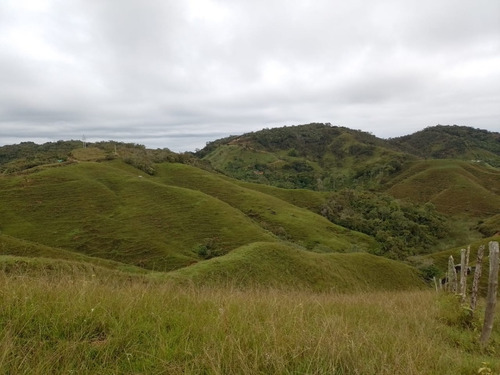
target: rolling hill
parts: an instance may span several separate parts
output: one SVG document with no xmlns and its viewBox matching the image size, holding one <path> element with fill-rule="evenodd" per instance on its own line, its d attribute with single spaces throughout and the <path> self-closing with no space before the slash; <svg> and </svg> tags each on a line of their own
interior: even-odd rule
<svg viewBox="0 0 500 375">
<path fill-rule="evenodd" d="M 219 140 L 208 144 L 206 148 L 199 152 L 199 156 L 210 162 L 215 169 L 229 176 L 247 181 L 294 189 L 301 188 L 323 191 L 336 191 L 347 188 L 354 189 L 367 189 L 388 193 L 398 198 L 404 198 L 421 203 L 432 202 L 442 212 L 448 214 L 463 214 L 484 219 L 499 213 L 500 169 L 500 134 L 483 130 L 457 126 L 437 126 L 403 137 L 385 140 L 364 132 L 325 124 L 310 124 L 265 130 Z"/>
<path fill-rule="evenodd" d="M 433 252 L 465 240 L 498 233 L 500 171 L 495 166 L 497 134 L 463 127 L 435 127 L 403 138 L 384 140 L 364 132 L 322 123 L 263 130 L 212 142 L 196 154 L 175 154 L 167 149 L 150 150 L 140 145 L 111 142 L 94 143 L 83 149 L 77 140 L 38 145 L 29 142 L 0 148 L 0 254 L 34 259 L 53 259 L 128 273 L 166 272 L 172 280 L 211 281 L 222 282 L 231 278 L 244 284 L 293 285 L 311 289 L 365 290 L 367 280 L 350 278 L 356 269 L 367 274 L 371 288 L 391 288 L 384 275 L 368 275 L 377 262 L 388 271 L 382 274 L 403 275 L 397 284 L 419 286 L 414 271 L 400 263 L 374 257 L 369 252 L 403 260 L 408 255 Z M 466 143 L 470 154 L 454 157 L 463 151 L 456 143 L 465 134 L 471 137 Z M 418 145 L 425 141 L 433 153 Z"/>
<path fill-rule="evenodd" d="M 62 166 L 56 165 L 0 177 L 0 225 L 3 254 L 42 256 L 68 259 L 68 254 L 79 253 L 94 259 L 101 258 L 155 270 L 166 271 L 184 267 L 210 257 L 224 255 L 239 247 L 257 242 L 280 243 L 284 241 L 296 243 L 305 251 L 330 252 L 376 251 L 378 243 L 368 236 L 337 226 L 319 215 L 270 195 L 234 184 L 226 179 L 194 167 L 173 163 L 156 164 L 157 175 L 150 176 L 118 159 L 104 162 L 76 162 Z"/>
<path fill-rule="evenodd" d="M 308 126 L 264 131 L 265 138 L 235 137 L 213 144 L 198 154 L 175 154 L 166 149 L 153 151 L 139 145 L 102 142 L 82 148 L 78 141 L 41 145 L 31 143 L 0 147 L 0 281 L 2 285 L 0 317 L 0 367 L 4 373 L 306 373 L 497 373 L 500 368 L 492 353 L 498 353 L 500 334 L 496 326 L 487 348 L 476 345 L 481 313 L 472 317 L 453 295 L 435 293 L 429 286 L 430 279 L 443 276 L 448 256 L 472 241 L 473 255 L 479 244 L 500 239 L 498 203 L 499 170 L 490 163 L 455 159 L 426 159 L 399 146 L 358 131 L 315 124 Z M 484 294 L 486 276 L 484 272 L 480 291 Z M 460 247 L 439 251 L 446 244 Z"/>
<path fill-rule="evenodd" d="M 405 290 L 422 288 L 426 285 L 416 269 L 400 262 L 364 253 L 349 253 L 351 254 L 305 252 L 299 247 L 284 243 L 254 243 L 237 249 L 224 257 L 211 259 L 173 272 L 170 276 L 179 282 L 218 286 L 257 287 L 264 285 L 272 288 L 306 290 L 319 292 L 330 291 L 343 293 L 348 292 L 361 292 L 381 290 Z"/>
<path fill-rule="evenodd" d="M 442 212 L 454 215 L 464 215 L 482 218 L 488 218 L 500 212 L 500 171 L 494 168 L 482 166 L 478 164 L 455 159 L 437 159 L 435 160 L 418 161 L 413 163 L 403 172 L 384 185 L 387 192 L 398 198 L 406 198 L 420 203 L 431 202 Z"/>
</svg>

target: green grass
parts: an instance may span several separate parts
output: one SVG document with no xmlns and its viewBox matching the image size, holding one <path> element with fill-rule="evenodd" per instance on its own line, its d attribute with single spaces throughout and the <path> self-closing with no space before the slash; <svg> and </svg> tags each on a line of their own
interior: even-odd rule
<svg viewBox="0 0 500 375">
<path fill-rule="evenodd" d="M 236 183 L 226 178 L 186 165 L 169 163 L 157 164 L 157 176 L 149 176 L 119 160 L 102 162 L 82 162 L 59 168 L 48 168 L 34 172 L 0 177 L 0 232 L 9 238 L 40 245 L 33 255 L 57 258 L 65 252 L 64 258 L 71 252 L 160 271 L 167 271 L 184 267 L 202 260 L 208 247 L 211 255 L 224 255 L 239 247 L 257 242 L 276 242 L 287 241 L 317 252 L 375 251 L 379 244 L 368 236 L 333 224 L 323 217 L 301 206 L 310 206 L 319 203 L 318 196 L 299 191 L 288 194 L 279 189 L 275 191 L 293 201 L 301 201 L 295 205 L 279 198 Z M 3 247 L 2 254 L 27 256 L 16 246 Z"/>
<path fill-rule="evenodd" d="M 250 217 L 256 223 L 280 238 L 288 241 L 292 241 L 311 250 L 323 252 L 339 251 L 343 252 L 376 250 L 379 245 L 370 237 L 361 233 L 345 229 L 330 222 L 325 218 L 308 210 L 289 203 L 273 196 L 253 189 L 255 185 L 246 185 L 231 181 L 200 169 L 180 164 L 164 163 L 158 167 L 158 177 L 162 183 L 179 186 L 189 189 L 197 190 L 214 197 L 226 203 Z M 298 193 L 309 199 L 307 194 Z M 310 205 L 307 201 L 304 205 Z M 294 197 L 290 193 L 289 197 Z"/>
<path fill-rule="evenodd" d="M 298 207 L 305 208 L 315 213 L 319 213 L 322 205 L 324 205 L 331 194 L 330 192 L 326 192 L 314 191 L 306 189 L 285 189 L 263 184 L 253 183 L 235 180 L 227 177 L 221 176 L 222 177 L 229 180 L 235 184 L 250 189 L 258 191 L 265 194 L 273 196 Z"/>
<path fill-rule="evenodd" d="M 0 230 L 7 235 L 53 247 L 74 251 L 95 257 L 99 257 L 159 270 L 167 270 L 182 267 L 197 261 L 198 257 L 193 250 L 199 245 L 215 238 L 223 253 L 247 243 L 258 241 L 271 241 L 276 238 L 238 210 L 218 199 L 198 191 L 167 185 L 141 175 L 140 171 L 118 162 L 106 163 L 82 163 L 25 175 L 0 178 Z"/>
<path fill-rule="evenodd" d="M 187 267 L 168 274 L 175 279 L 188 284 L 193 283 L 199 285 L 225 285 L 229 283 L 239 287 L 272 287 L 284 289 L 319 291 L 351 292 L 358 291 L 404 290 L 425 288 L 425 284 L 415 268 L 406 265 L 402 263 L 364 253 L 340 254 L 336 253 L 322 254 L 307 251 L 292 244 L 282 243 L 267 243 L 263 242 L 244 246 L 221 258 L 216 258 Z"/>
<path fill-rule="evenodd" d="M 429 291 L 356 293 L 352 294 L 316 293 L 269 288 L 202 287 L 179 285 L 135 277 L 127 279 L 97 275 L 90 278 L 87 271 L 56 276 L 50 275 L 10 274 L 0 270 L 0 372 L 8 374 L 214 374 L 434 374 L 439 375 L 474 374 L 486 361 L 494 373 L 500 372 L 500 362 L 495 354 L 500 348 L 500 331 L 496 325 L 489 345 L 483 352 L 477 344 L 478 332 L 463 327 L 455 300 Z"/>
<path fill-rule="evenodd" d="M 489 236 L 500 234 L 500 212 L 499 214 L 492 216 L 485 220 L 480 222 L 478 225 L 478 228 L 481 233 L 486 235 Z"/>
<path fill-rule="evenodd" d="M 429 160 L 415 162 L 412 167 L 408 169 L 389 183 L 387 192 L 398 198 L 407 198 L 421 203 L 432 202 L 440 212 L 456 215 L 463 215 L 486 218 L 495 214 L 500 211 L 500 197 L 499 193 L 500 179 L 500 173 L 498 169 L 482 167 L 473 163 L 455 160 Z"/>
<path fill-rule="evenodd" d="M 83 263 L 113 270 L 121 270 L 129 272 L 144 273 L 147 271 L 142 268 L 120 262 L 110 260 L 96 257 L 92 257 L 72 251 L 47 246 L 9 236 L 4 234 L 0 234 L 0 257 L 5 256 L 13 256 L 13 259 L 38 259 L 43 260 L 44 264 L 54 262 L 59 260 L 72 262 Z"/>
</svg>

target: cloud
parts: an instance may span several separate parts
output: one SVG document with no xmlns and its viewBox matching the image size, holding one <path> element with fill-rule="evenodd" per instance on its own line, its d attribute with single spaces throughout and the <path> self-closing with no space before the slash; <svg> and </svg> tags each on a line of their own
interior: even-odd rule
<svg viewBox="0 0 500 375">
<path fill-rule="evenodd" d="M 403 135 L 437 123 L 461 124 L 498 131 L 500 72 L 500 3 L 495 0 L 466 1 L 462 0 L 404 0 L 344 1 L 226 0 L 146 1 L 124 0 L 118 4 L 109 0 L 3 0 L 0 7 L 0 143 L 25 140 L 75 139 L 84 134 L 89 140 L 114 139 L 143 143 L 150 147 L 167 147 L 177 151 L 192 150 L 215 138 L 269 127 L 320 121 L 366 130 L 383 137 Z"/>
</svg>

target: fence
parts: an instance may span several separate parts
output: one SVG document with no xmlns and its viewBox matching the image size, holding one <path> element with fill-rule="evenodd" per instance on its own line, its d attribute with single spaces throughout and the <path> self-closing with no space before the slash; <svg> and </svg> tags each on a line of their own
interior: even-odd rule
<svg viewBox="0 0 500 375">
<path fill-rule="evenodd" d="M 499 243 L 492 240 L 489 244 L 489 272 L 484 321 L 479 342 L 482 347 L 486 346 L 492 331 L 493 327 L 497 296 L 499 267 Z M 461 250 L 461 259 L 460 264 L 455 265 L 453 256 L 449 256 L 448 267 L 444 283 L 440 280 L 440 287 L 444 286 L 445 290 L 459 295 L 462 303 L 466 303 L 467 285 L 467 276 L 472 270 L 469 264 L 470 248 Z M 469 304 L 471 319 L 476 311 L 479 289 L 479 282 L 482 272 L 482 266 L 485 247 L 480 245 L 477 253 L 477 257 L 471 291 L 470 306 Z"/>
</svg>

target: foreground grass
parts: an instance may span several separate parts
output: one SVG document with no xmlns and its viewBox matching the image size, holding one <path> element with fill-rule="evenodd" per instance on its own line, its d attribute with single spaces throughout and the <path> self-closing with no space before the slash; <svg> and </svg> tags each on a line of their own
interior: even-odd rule
<svg viewBox="0 0 500 375">
<path fill-rule="evenodd" d="M 481 352 L 475 343 L 478 334 L 473 328 L 463 329 L 460 311 L 453 300 L 428 291 L 343 294 L 320 294 L 274 289 L 183 287 L 150 280 L 138 276 L 127 279 L 107 279 L 89 274 L 79 276 L 8 274 L 0 272 L 0 372 L 7 374 L 119 374 L 123 373 L 174 374 L 467 374 L 476 373 L 485 361 L 493 371 L 500 371 L 500 360 L 492 358 L 500 349 L 500 331 L 495 327 L 492 344 Z"/>
</svg>

